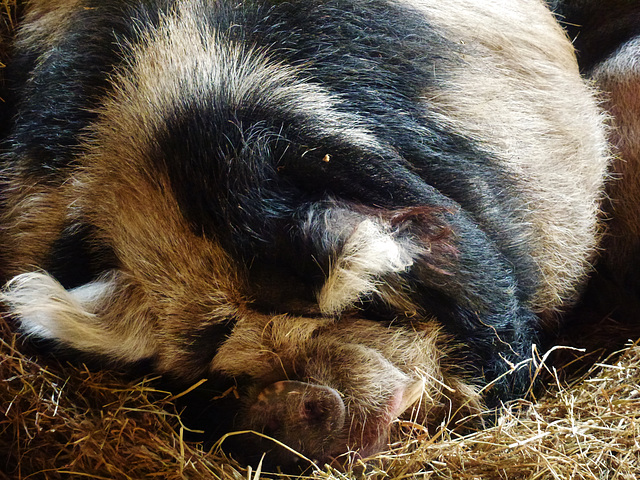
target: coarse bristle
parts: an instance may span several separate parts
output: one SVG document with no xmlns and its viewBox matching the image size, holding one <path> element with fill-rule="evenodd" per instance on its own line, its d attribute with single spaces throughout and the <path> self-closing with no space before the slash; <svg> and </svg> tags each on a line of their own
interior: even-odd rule
<svg viewBox="0 0 640 480">
<path fill-rule="evenodd" d="M 11 39 L 16 26 L 18 13 L 17 0 L 0 0 L 0 68 L 4 67 L 4 62 L 6 59 L 6 55 L 9 41 Z"/>
</svg>

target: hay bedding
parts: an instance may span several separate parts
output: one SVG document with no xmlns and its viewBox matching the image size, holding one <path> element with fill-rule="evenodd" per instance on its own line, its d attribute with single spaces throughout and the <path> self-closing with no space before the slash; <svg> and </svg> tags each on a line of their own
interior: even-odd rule
<svg viewBox="0 0 640 480">
<path fill-rule="evenodd" d="M 0 321 L 0 479 L 58 479 L 81 478 L 106 479 L 256 479 L 264 476 L 257 465 L 245 470 L 217 449 L 204 450 L 202 443 L 185 441 L 187 432 L 178 414 L 174 396 L 155 388 L 152 379 L 144 378 L 132 382 L 116 372 L 96 370 L 39 356 L 20 344 L 6 319 Z M 584 376 L 570 385 L 562 385 L 559 380 L 536 402 L 519 401 L 507 406 L 494 427 L 457 437 L 445 427 L 431 437 L 419 426 L 404 422 L 401 427 L 409 431 L 406 440 L 372 459 L 365 465 L 355 460 L 344 473 L 322 466 L 304 477 L 332 480 L 355 478 L 494 479 L 634 479 L 640 477 L 640 345 L 632 344 L 617 355 L 597 364 Z"/>
<path fill-rule="evenodd" d="M 255 479 L 266 476 L 257 464 L 245 470 L 216 448 L 205 449 L 202 443 L 187 441 L 188 431 L 181 421 L 175 395 L 159 390 L 154 380 L 146 377 L 132 381 L 122 374 L 64 362 L 34 353 L 33 349 L 20 343 L 7 319 L 0 317 L 0 479 L 60 479 L 81 478 L 104 479 Z M 342 472 L 321 465 L 304 477 L 331 480 L 355 478 L 494 479 L 634 479 L 640 477 L 640 344 L 631 344 L 616 355 L 596 364 L 584 375 L 570 384 L 562 383 L 556 375 L 548 391 L 535 402 L 519 401 L 505 407 L 494 427 L 459 437 L 444 426 L 432 437 L 419 426 L 406 421 L 399 426 L 408 432 L 404 440 L 365 464 L 355 460 Z M 15 0 L 0 0 L 0 63 L 15 20 Z"/>
</svg>

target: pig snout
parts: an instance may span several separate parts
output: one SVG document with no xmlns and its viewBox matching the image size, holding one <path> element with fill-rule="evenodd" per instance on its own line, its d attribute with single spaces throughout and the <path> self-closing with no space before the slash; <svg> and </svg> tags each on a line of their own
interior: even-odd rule
<svg viewBox="0 0 640 480">
<path fill-rule="evenodd" d="M 275 436 L 286 443 L 285 437 L 289 440 L 303 432 L 307 433 L 314 432 L 313 436 L 326 436 L 342 430 L 345 419 L 345 406 L 339 393 L 330 387 L 305 383 L 297 381 L 279 381 L 263 389 L 258 395 L 256 401 L 249 409 L 250 422 L 252 426 L 266 434 Z"/>
<path fill-rule="evenodd" d="M 245 437 L 240 448 L 244 456 L 251 455 L 256 462 L 265 452 L 264 465 L 279 468 L 291 472 L 308 467 L 308 460 L 321 464 L 327 462 L 331 463 L 349 451 L 357 451 L 360 456 L 367 456 L 382 450 L 388 441 L 388 433 L 391 422 L 417 401 L 422 392 L 423 382 L 418 380 L 406 387 L 399 387 L 365 419 L 353 417 L 353 411 L 349 416 L 342 395 L 331 387 L 297 381 L 279 381 L 260 390 L 245 411 L 243 426 L 266 435 L 278 442 L 259 436 Z M 291 449 L 281 446 L 278 441 Z"/>
<path fill-rule="evenodd" d="M 297 381 L 279 381 L 261 389 L 246 410 L 239 426 L 261 433 L 276 441 L 254 435 L 237 438 L 235 444 L 230 445 L 238 459 L 247 463 L 256 462 L 265 453 L 264 466 L 293 472 L 303 470 L 310 465 L 306 460 L 323 462 L 328 461 L 335 455 L 342 453 L 347 449 L 347 440 L 345 432 L 346 407 L 339 392 L 331 387 Z M 290 448 L 283 447 L 279 442 Z"/>
</svg>

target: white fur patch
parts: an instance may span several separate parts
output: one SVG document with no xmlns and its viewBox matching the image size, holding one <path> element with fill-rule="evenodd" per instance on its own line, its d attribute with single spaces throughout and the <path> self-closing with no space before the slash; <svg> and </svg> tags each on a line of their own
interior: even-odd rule
<svg viewBox="0 0 640 480">
<path fill-rule="evenodd" d="M 109 304 L 110 298 L 116 289 L 116 281 L 114 277 L 100 279 L 69 291 L 48 274 L 41 272 L 30 272 L 15 276 L 6 286 L 0 296 L 0 300 L 8 306 L 10 312 L 20 323 L 21 329 L 25 334 L 53 340 L 85 352 L 107 355 L 112 358 L 128 361 L 135 361 L 150 356 L 153 352 L 149 338 L 112 328 L 99 314 L 99 310 Z"/>
<path fill-rule="evenodd" d="M 335 262 L 331 267 L 328 278 L 319 294 L 318 301 L 321 311 L 326 314 L 336 314 L 363 297 L 377 292 L 383 275 L 405 271 L 413 264 L 415 253 L 409 246 L 402 243 L 381 225 L 367 218 L 359 224 L 346 242 Z"/>
</svg>

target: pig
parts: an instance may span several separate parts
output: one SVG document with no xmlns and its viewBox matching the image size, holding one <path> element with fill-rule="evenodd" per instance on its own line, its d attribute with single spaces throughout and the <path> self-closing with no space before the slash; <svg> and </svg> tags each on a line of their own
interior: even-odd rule
<svg viewBox="0 0 640 480">
<path fill-rule="evenodd" d="M 430 426 L 467 417 L 528 393 L 531 379 L 530 362 L 535 346 L 544 344 L 559 315 L 576 303 L 590 272 L 602 229 L 599 215 L 609 157 L 604 118 L 592 89 L 580 76 L 573 47 L 546 4 L 538 0 L 248 0 L 34 0 L 29 3 L 13 46 L 6 76 L 15 107 L 3 148 L 0 181 L 0 275 L 5 285 L 1 299 L 21 333 L 122 366 L 145 360 L 175 383 L 219 378 L 238 386 L 233 428 L 253 430 L 289 446 L 297 455 L 258 436 L 250 449 L 258 455 L 272 449 L 271 463 L 288 469 L 303 458 L 322 463 L 353 451 L 363 458 L 385 448 L 393 420 L 403 416 Z"/>
<path fill-rule="evenodd" d="M 590 316 L 597 320 L 608 317 L 619 323 L 615 330 L 623 329 L 621 333 L 596 331 L 601 344 L 604 336 L 613 343 L 637 336 L 640 299 L 638 268 L 640 264 L 640 205 L 640 78 L 640 5 L 635 2 L 616 0 L 601 2 L 590 0 L 563 0 L 554 5 L 556 14 L 575 45 L 579 67 L 583 75 L 597 85 L 610 119 L 611 127 L 608 132 L 614 156 L 609 175 L 611 179 L 606 185 L 606 200 L 603 204 L 603 216 L 606 220 L 606 233 L 601 242 L 601 251 L 597 263 L 597 269 L 589 287 L 589 292 L 578 315 L 583 318 Z"/>
</svg>

